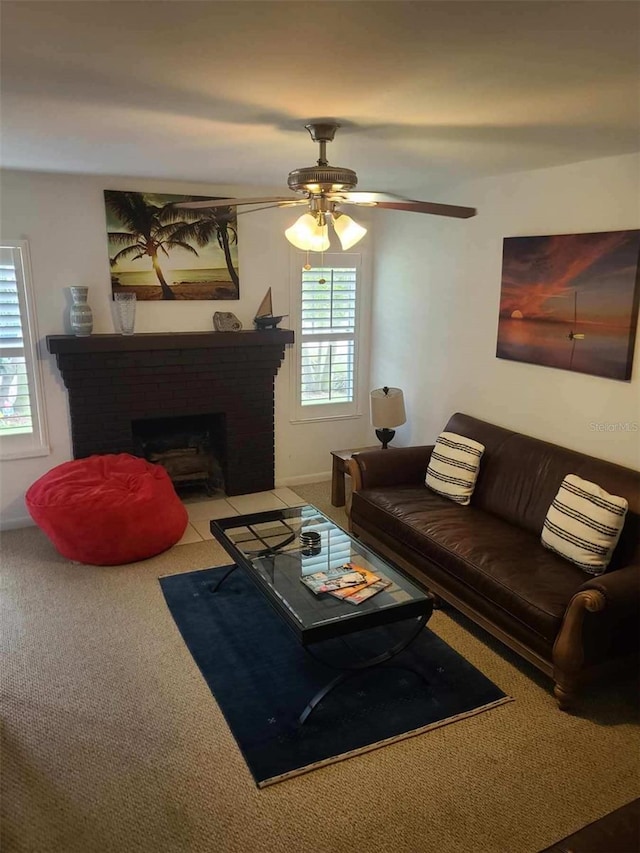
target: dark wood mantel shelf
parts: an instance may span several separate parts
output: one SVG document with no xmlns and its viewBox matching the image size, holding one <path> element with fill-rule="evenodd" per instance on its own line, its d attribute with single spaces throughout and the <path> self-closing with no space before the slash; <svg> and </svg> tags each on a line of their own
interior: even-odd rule
<svg viewBox="0 0 640 853">
<path fill-rule="evenodd" d="M 110 334 L 99 334 L 87 336 L 59 335 L 51 335 L 46 337 L 49 353 L 57 354 L 146 351 L 153 350 L 223 348 L 280 345 L 293 343 L 294 337 L 293 331 L 284 329 L 271 329 L 267 330 L 246 330 L 235 332 L 198 332 L 136 333 L 132 335 Z"/>
</svg>

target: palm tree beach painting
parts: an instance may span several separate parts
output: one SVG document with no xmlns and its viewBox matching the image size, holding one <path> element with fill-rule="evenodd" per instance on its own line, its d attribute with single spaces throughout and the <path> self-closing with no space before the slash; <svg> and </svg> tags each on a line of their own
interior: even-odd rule
<svg viewBox="0 0 640 853">
<path fill-rule="evenodd" d="M 536 364 L 621 380 L 630 380 L 640 297 L 640 229 L 580 234 L 504 238 L 502 276 L 496 356 L 500 358 Z"/>
<path fill-rule="evenodd" d="M 230 206 L 184 210 L 177 207 L 180 202 L 206 200 L 201 197 L 105 190 L 109 260 L 113 293 L 135 293 L 138 300 L 239 300 L 239 286 L 236 208 Z"/>
</svg>

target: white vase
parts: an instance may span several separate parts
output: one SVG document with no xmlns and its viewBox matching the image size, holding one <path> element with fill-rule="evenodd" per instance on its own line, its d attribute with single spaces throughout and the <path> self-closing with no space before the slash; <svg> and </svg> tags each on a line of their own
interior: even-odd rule
<svg viewBox="0 0 640 853">
<path fill-rule="evenodd" d="M 93 327 L 93 317 L 92 310 L 87 301 L 88 291 L 88 287 L 80 286 L 71 286 L 70 290 L 73 303 L 70 310 L 70 325 L 73 333 L 77 336 L 88 336 L 92 333 Z"/>
</svg>

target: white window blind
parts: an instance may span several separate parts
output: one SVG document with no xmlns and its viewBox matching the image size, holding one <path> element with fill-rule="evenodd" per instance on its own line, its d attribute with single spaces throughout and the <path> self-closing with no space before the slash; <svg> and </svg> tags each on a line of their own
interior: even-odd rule
<svg viewBox="0 0 640 853">
<path fill-rule="evenodd" d="M 355 398 L 356 331 L 357 287 L 357 267 L 324 266 L 302 271 L 301 298 L 300 371 L 300 402 L 302 406 L 348 403 L 353 403 Z"/>
<path fill-rule="evenodd" d="M 36 333 L 29 289 L 27 247 L 24 241 L 12 243 L 3 243 L 0 247 L 0 458 L 11 458 L 47 453 L 40 379 L 35 352 Z"/>
</svg>

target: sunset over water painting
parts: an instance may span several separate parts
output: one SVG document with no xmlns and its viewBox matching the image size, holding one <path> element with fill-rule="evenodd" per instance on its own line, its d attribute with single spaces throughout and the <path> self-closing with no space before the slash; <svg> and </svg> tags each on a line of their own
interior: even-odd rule
<svg viewBox="0 0 640 853">
<path fill-rule="evenodd" d="M 621 380 L 629 380 L 631 376 L 640 294 L 640 229 L 580 234 L 504 238 L 502 276 L 496 356 L 500 358 L 547 366 Z"/>
</svg>

